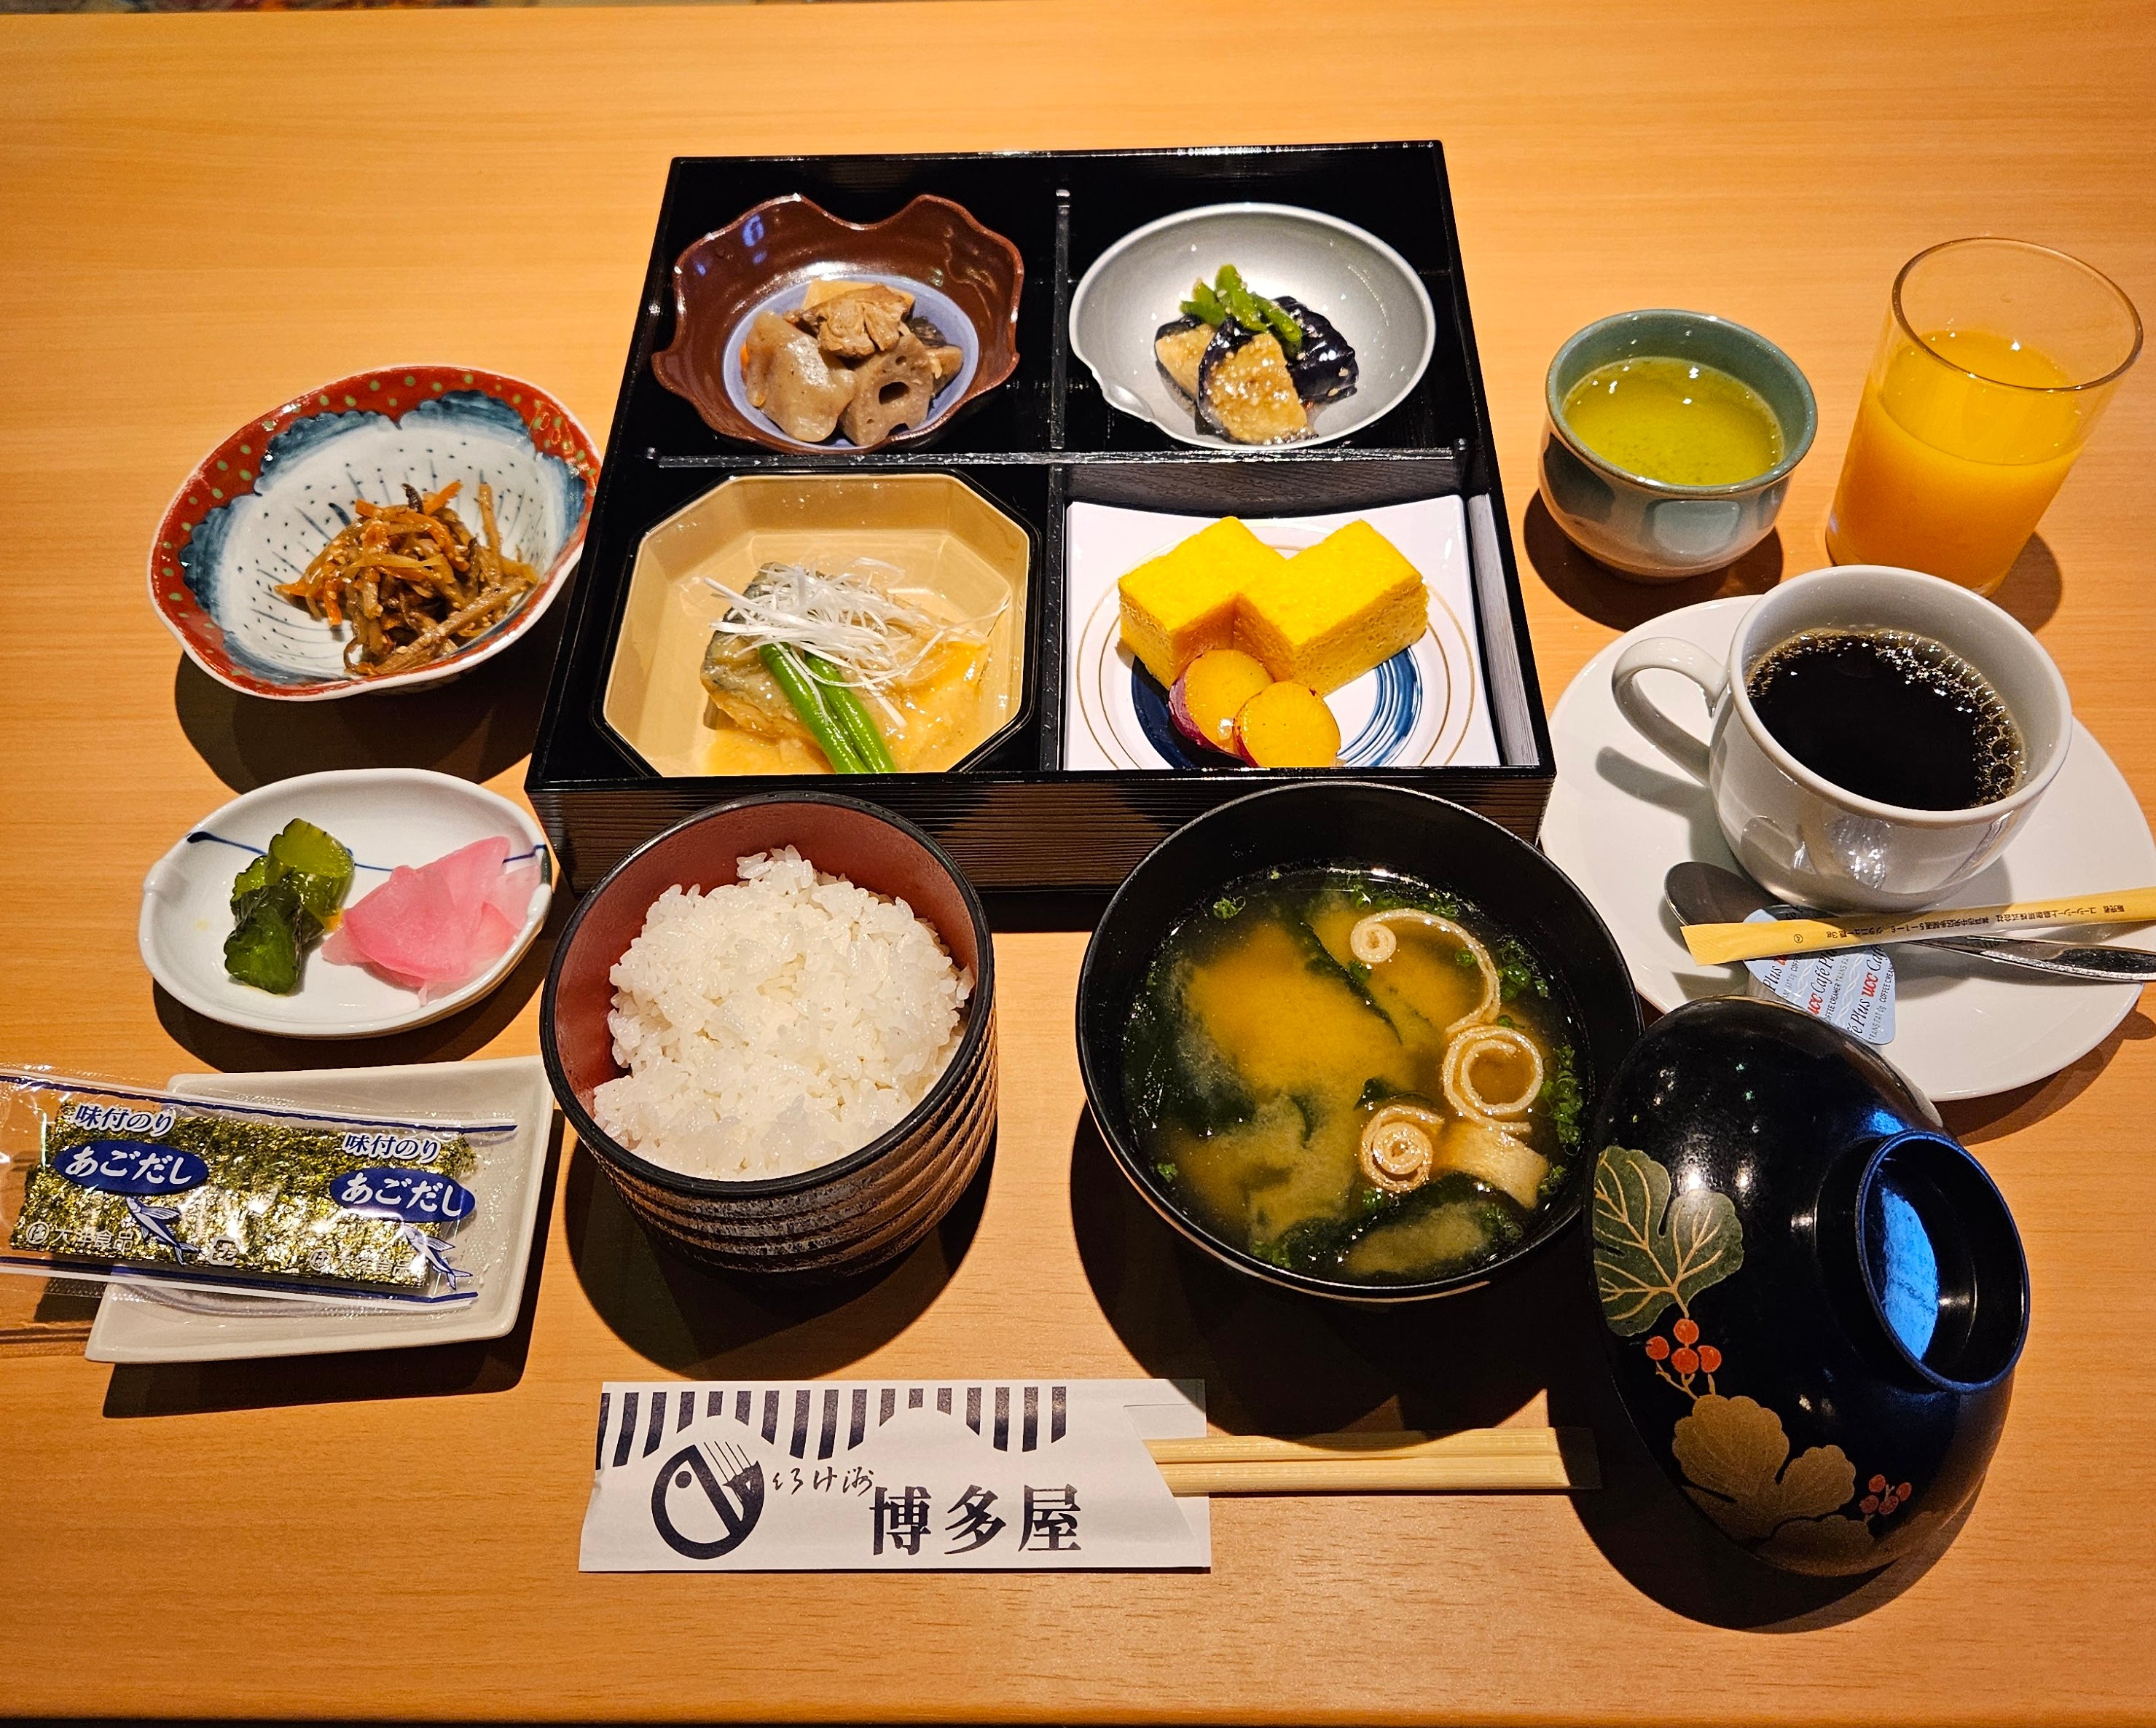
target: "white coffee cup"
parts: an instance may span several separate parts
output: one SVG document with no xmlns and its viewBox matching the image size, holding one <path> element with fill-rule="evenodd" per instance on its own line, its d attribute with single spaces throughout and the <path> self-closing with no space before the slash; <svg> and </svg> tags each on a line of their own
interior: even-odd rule
<svg viewBox="0 0 2156 1728">
<path fill-rule="evenodd" d="M 1833 910 L 1907 910 L 1933 905 L 1984 868 L 2020 830 L 2061 767 L 2074 731 L 2068 695 L 2059 670 L 2035 637 L 2001 608 L 1969 590 L 1924 573 L 1887 567 L 1851 564 L 1789 579 L 1758 601 L 1742 620 L 1724 662 L 1678 638 L 1658 638 L 1636 644 L 1619 658 L 1612 674 L 1613 697 L 1630 723 L 1679 767 L 1708 787 L 1722 835 L 1743 868 L 1769 892 L 1790 904 Z M 2020 781 L 2006 797 L 1971 808 L 1938 810 L 1886 805 L 1840 787 L 1800 764 L 1765 730 L 1746 692 L 1748 676 L 1768 651 L 1801 633 L 1820 628 L 1897 629 L 1926 636 L 1953 650 L 1981 673 L 2004 701 L 2020 734 L 2024 759 Z M 1710 710 L 1711 736 L 1707 744 L 1676 720 L 1638 683 L 1642 674 L 1657 669 L 1676 672 L 1700 685 Z M 1877 748 L 1891 753 L 1897 741 L 1882 736 Z"/>
</svg>

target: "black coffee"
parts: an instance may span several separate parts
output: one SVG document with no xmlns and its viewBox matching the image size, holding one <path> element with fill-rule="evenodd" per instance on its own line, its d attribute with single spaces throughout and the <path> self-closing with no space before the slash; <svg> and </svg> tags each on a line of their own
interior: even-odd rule
<svg viewBox="0 0 2156 1728">
<path fill-rule="evenodd" d="M 1802 633 L 1769 649 L 1748 674 L 1747 690 L 1754 710 L 1768 733 L 1804 767 L 1844 790 L 1880 802 L 1918 809 L 1960 809 L 1991 802 L 2010 793 L 2020 779 L 2024 752 L 2020 734 L 2002 699 L 1978 670 L 1949 648 L 1921 634 L 1891 629 L 1823 629 Z"/>
</svg>

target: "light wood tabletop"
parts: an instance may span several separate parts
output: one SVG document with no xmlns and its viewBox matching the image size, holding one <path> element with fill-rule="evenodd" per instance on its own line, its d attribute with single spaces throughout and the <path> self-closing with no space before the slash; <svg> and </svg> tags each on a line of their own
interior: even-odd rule
<svg viewBox="0 0 2156 1728">
<path fill-rule="evenodd" d="M 1082 931 L 1018 932 L 999 939 L 1004 1106 L 986 1197 L 868 1292 L 829 1305 L 766 1299 L 656 1258 L 588 1157 L 565 1143 L 522 1323 L 498 1345 L 227 1367 L 110 1369 L 64 1352 L 0 1351 L 0 1713 L 100 1715 L 1590 1720 L 2123 1720 L 2156 1716 L 2156 1029 L 2146 1010 L 2051 1082 L 1951 1112 L 2017 1213 L 2032 1264 L 2035 1320 L 1991 1479 L 1957 1541 L 1928 1569 L 1855 1588 L 1740 1574 L 1663 1487 L 1603 1398 L 1578 1259 L 1560 1254 L 1496 1297 L 1381 1321 L 1332 1316 L 1227 1280 L 1171 1249 L 1086 1126 L 1070 1024 Z M 144 869 L 230 790 L 313 768 L 408 761 L 520 791 L 554 631 L 437 695 L 271 710 L 192 671 L 144 602 L 143 553 L 171 489 L 230 427 L 319 380 L 398 360 L 459 360 L 537 380 L 598 429 L 608 423 L 668 159 L 675 154 L 1128 146 L 1436 136 L 1445 142 L 1536 651 L 1549 699 L 1614 632 L 1671 607 L 1808 570 L 1895 269 L 1931 241 L 1984 230 L 2043 240 L 2088 259 L 2156 308 L 2156 9 L 2095 5 L 1545 6 L 973 1 L 970 3 L 5 19 L 0 44 L 0 1055 L 125 1075 L 531 1052 L 545 941 L 495 999 L 438 1026 L 364 1048 L 280 1044 L 206 1023 L 153 991 L 134 946 Z M 1209 1574 L 775 1577 L 579 1575 L 576 1554 L 603 1378 L 1048 1374 L 1202 1376 L 1220 1427 L 1269 1433 L 1572 1419 L 1595 1425 L 1611 1485 L 1578 1497 L 1338 1497 L 1218 1501 Z M 1814 381 L 1821 424 L 1773 541 L 1726 575 L 1647 590 L 1589 567 L 1531 502 L 1543 367 L 1563 336 L 1605 311 L 1670 304 L 1723 313 L 1770 334 Z M 2155 366 L 2123 390 L 1999 599 L 2038 632 L 2145 806 L 2156 791 Z"/>
</svg>

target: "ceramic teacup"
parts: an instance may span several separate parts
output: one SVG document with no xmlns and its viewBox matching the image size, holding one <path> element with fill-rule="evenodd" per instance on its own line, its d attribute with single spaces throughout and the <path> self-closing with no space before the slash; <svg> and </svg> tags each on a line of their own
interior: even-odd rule
<svg viewBox="0 0 2156 1728">
<path fill-rule="evenodd" d="M 2029 631 L 1987 599 L 1935 577 L 1890 567 L 1849 565 L 1797 577 L 1762 597 L 1742 621 L 1724 662 L 1678 638 L 1655 638 L 1636 644 L 1619 658 L 1612 674 L 1613 697 L 1629 722 L 1681 769 L 1708 787 L 1722 836 L 1745 869 L 1768 890 L 1789 904 L 1834 910 L 1906 910 L 1934 904 L 1992 862 L 2025 823 L 2063 763 L 2074 731 L 2067 690 L 2056 666 Z M 2024 764 L 2015 788 L 2003 799 L 1964 809 L 1924 809 L 1884 804 L 1841 788 L 1802 765 L 1763 726 L 1747 692 L 1748 678 L 1768 652 L 1805 630 L 1835 628 L 1904 630 L 1933 638 L 1959 654 L 1988 680 L 2006 706 L 2020 735 Z M 1711 741 L 1705 743 L 1677 722 L 1640 683 L 1642 674 L 1661 668 L 1697 683 L 1711 710 Z M 1881 737 L 1879 749 L 1893 751 L 1897 740 Z"/>
<path fill-rule="evenodd" d="M 1674 310 L 1643 310 L 1607 316 L 1578 331 L 1556 352 L 1546 377 L 1547 417 L 1540 465 L 1540 492 L 1545 505 L 1565 532 L 1594 558 L 1637 580 L 1667 582 L 1727 565 L 1761 541 L 1773 526 L 1785 494 L 1789 475 L 1810 448 L 1816 428 L 1816 408 L 1809 382 L 1789 356 L 1765 337 L 1740 325 L 1708 315 Z M 1779 421 L 1784 454 L 1771 469 L 1736 484 L 1713 486 L 1677 485 L 1626 471 L 1589 449 L 1568 426 L 1563 404 L 1579 379 L 1607 363 L 1650 356 L 1697 361 L 1718 368 L 1759 392 Z"/>
</svg>

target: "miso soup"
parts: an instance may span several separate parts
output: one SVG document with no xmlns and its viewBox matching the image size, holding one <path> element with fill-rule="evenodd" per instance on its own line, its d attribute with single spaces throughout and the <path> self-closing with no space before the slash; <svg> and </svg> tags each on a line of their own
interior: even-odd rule
<svg viewBox="0 0 2156 1728">
<path fill-rule="evenodd" d="M 1469 1271 L 1510 1249 L 1563 1184 L 1581 1132 L 1582 1099 L 1563 1003 L 1532 952 L 1467 903 L 1413 878 L 1373 868 L 1331 866 L 1265 872 L 1235 882 L 1173 929 L 1148 972 L 1125 1043 L 1125 1101 L 1144 1154 L 1168 1195 L 1210 1234 L 1279 1267 L 1335 1280 L 1372 1284 L 1420 1282 Z"/>
</svg>

